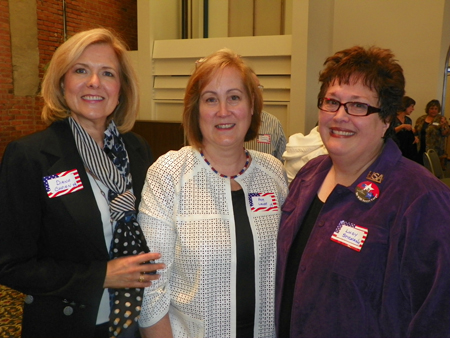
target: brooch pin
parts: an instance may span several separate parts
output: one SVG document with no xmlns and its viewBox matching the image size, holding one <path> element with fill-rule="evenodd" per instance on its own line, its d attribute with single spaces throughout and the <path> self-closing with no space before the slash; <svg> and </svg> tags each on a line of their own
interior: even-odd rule
<svg viewBox="0 0 450 338">
<path fill-rule="evenodd" d="M 355 194 L 358 199 L 363 202 L 368 203 L 373 201 L 379 197 L 379 190 L 377 186 L 373 183 L 368 181 L 364 181 L 357 185 Z"/>
</svg>

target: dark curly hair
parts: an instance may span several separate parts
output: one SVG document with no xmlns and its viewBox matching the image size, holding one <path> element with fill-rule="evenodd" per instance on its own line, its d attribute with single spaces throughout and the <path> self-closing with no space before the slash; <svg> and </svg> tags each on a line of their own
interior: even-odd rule
<svg viewBox="0 0 450 338">
<path fill-rule="evenodd" d="M 319 79 L 321 86 L 318 98 L 323 98 L 329 88 L 336 80 L 338 84 L 351 84 L 360 81 L 366 86 L 377 93 L 380 109 L 379 116 L 382 121 L 386 122 L 390 122 L 394 121 L 398 110 L 402 104 L 402 99 L 404 95 L 405 80 L 402 67 L 397 62 L 392 52 L 388 49 L 384 49 L 373 46 L 367 49 L 359 46 L 355 46 L 348 49 L 342 50 L 327 58 L 324 64 L 325 67 L 320 74 Z M 391 125 L 384 135 L 385 140 L 396 134 L 391 123 Z"/>
</svg>

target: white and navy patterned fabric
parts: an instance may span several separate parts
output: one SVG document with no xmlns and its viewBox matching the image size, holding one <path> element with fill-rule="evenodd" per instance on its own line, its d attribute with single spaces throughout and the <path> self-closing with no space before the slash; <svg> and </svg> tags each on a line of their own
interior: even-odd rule
<svg viewBox="0 0 450 338">
<path fill-rule="evenodd" d="M 146 242 L 136 218 L 135 197 L 132 191 L 132 180 L 129 161 L 125 146 L 113 121 L 109 125 L 105 132 L 104 145 L 103 151 L 92 138 L 71 116 L 69 120 L 78 151 L 88 171 L 92 173 L 94 178 L 100 180 L 108 189 L 108 197 L 111 219 L 115 224 L 110 252 L 111 260 L 123 256 L 135 255 L 142 252 L 149 252 Z M 114 337 L 134 337 L 137 329 L 137 321 L 141 307 L 143 289 L 130 289 L 110 289 L 111 299 L 110 332 Z"/>
<path fill-rule="evenodd" d="M 143 191 L 138 218 L 150 249 L 162 253 L 160 261 L 166 263 L 166 269 L 160 271 L 162 277 L 145 290 L 141 314 L 139 322 L 144 328 L 153 325 L 169 312 L 174 337 L 235 337 L 236 327 L 236 253 L 235 228 L 231 193 L 230 180 L 215 173 L 202 158 L 199 152 L 190 147 L 185 147 L 178 151 L 172 151 L 162 156 L 149 168 Z M 281 162 L 272 156 L 250 150 L 252 161 L 248 169 L 234 180 L 241 185 L 246 196 L 252 193 L 274 193 L 279 206 L 278 210 L 252 212 L 247 197 L 246 205 L 255 245 L 255 283 L 256 301 L 254 337 L 275 337 L 274 312 L 274 302 L 276 247 L 277 234 L 282 205 L 288 192 L 285 173 Z"/>
<path fill-rule="evenodd" d="M 253 140 L 244 143 L 247 149 L 251 149 L 273 155 L 281 161 L 283 161 L 282 155 L 285 151 L 287 141 L 280 121 L 274 116 L 265 111 L 261 111 L 261 124 L 258 133 L 257 137 Z"/>
</svg>

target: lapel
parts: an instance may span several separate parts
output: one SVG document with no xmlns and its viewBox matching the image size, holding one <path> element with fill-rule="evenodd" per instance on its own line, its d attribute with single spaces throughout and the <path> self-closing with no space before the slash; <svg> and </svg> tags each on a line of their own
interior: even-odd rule
<svg viewBox="0 0 450 338">
<path fill-rule="evenodd" d="M 61 212 L 70 215 L 79 230 L 85 234 L 86 238 L 86 243 L 90 242 L 97 251 L 101 254 L 109 257 L 105 244 L 101 215 L 98 209 L 94 195 L 82 160 L 77 150 L 73 136 L 67 119 L 63 121 L 55 122 L 48 128 L 49 137 L 46 137 L 42 146 L 42 153 L 46 157 L 48 166 L 47 175 L 53 174 L 73 169 L 77 169 L 83 186 L 83 189 L 71 194 L 66 195 L 58 199 L 61 204 Z M 133 181 L 133 190 L 136 197 L 136 201 L 135 206 L 137 211 L 140 201 L 141 193 L 145 179 L 146 172 L 152 160 L 151 155 L 143 146 L 138 137 L 132 133 L 127 133 L 122 135 L 129 158 L 130 164 L 130 169 Z"/>
<path fill-rule="evenodd" d="M 308 210 L 310 205 L 323 182 L 331 166 L 331 160 L 327 154 L 315 159 L 312 159 L 308 166 L 302 169 L 304 174 L 295 178 L 291 183 L 288 197 L 282 208 L 284 214 L 281 223 L 282 231 L 280 231 L 278 243 L 286 255 L 289 253 L 291 246 L 301 225 L 300 220 L 303 220 Z"/>
<path fill-rule="evenodd" d="M 48 129 L 52 136 L 46 138 L 42 148 L 43 155 L 47 157 L 48 169 L 47 174 L 49 175 L 73 169 L 77 169 L 83 186 L 83 190 L 57 198 L 61 204 L 60 212 L 70 216 L 74 220 L 74 224 L 79 227 L 79 231 L 86 235 L 86 243 L 91 243 L 95 250 L 109 258 L 108 253 L 106 249 L 101 218 L 91 186 L 81 158 L 77 150 L 70 127 L 67 120 L 53 123 Z"/>
</svg>

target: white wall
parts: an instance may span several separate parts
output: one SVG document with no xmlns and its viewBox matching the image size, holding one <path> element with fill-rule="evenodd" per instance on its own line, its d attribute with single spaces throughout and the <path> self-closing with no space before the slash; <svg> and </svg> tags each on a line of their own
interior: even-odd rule
<svg viewBox="0 0 450 338">
<path fill-rule="evenodd" d="M 435 0 L 431 1 L 413 0 L 379 0 L 375 1 L 359 0 L 293 0 L 292 21 L 292 58 L 291 115 L 298 114 L 302 116 L 291 116 L 291 121 L 295 123 L 290 126 L 289 133 L 296 132 L 308 133 L 317 119 L 316 99 L 318 91 L 318 76 L 325 58 L 337 51 L 355 45 L 369 46 L 374 45 L 391 49 L 404 69 L 406 81 L 406 94 L 416 100 L 416 110 L 412 116 L 413 122 L 418 116 L 423 115 L 426 103 L 432 99 L 442 100 L 443 80 L 446 54 L 450 43 L 450 0 Z M 450 118 L 450 106 L 445 113 Z M 305 10 L 308 14 L 305 19 Z M 304 49 L 308 49 L 306 55 Z"/>
<path fill-rule="evenodd" d="M 450 30 L 448 26 L 450 22 L 449 12 L 444 10 L 445 6 L 450 1 L 442 0 L 425 1 L 419 0 L 381 0 L 375 1 L 335 0 L 335 7 L 333 29 L 334 33 L 333 44 L 333 51 L 335 51 L 355 45 L 369 46 L 375 45 L 392 50 L 404 70 L 406 81 L 406 94 L 416 100 L 416 109 L 412 115 L 413 121 L 423 114 L 426 103 L 432 99 L 437 99 L 441 101 L 445 58 L 450 41 Z"/>
<path fill-rule="evenodd" d="M 406 93 L 417 101 L 416 110 L 413 114 L 413 121 L 424 112 L 425 104 L 432 99 L 442 99 L 442 91 L 445 59 L 450 41 L 450 0 L 379 0 L 375 1 L 363 0 L 287 0 L 285 13 L 293 15 L 285 20 L 292 23 L 291 29 L 286 28 L 285 32 L 292 35 L 291 76 L 291 96 L 289 114 L 285 131 L 288 136 L 298 132 L 307 133 L 313 128 L 317 120 L 316 100 L 318 91 L 318 76 L 325 58 L 338 50 L 356 45 L 370 46 L 375 45 L 392 50 L 404 69 L 406 80 Z M 152 66 L 151 61 L 153 40 L 173 39 L 179 37 L 181 19 L 180 15 L 179 0 L 138 0 L 138 33 L 139 43 L 137 55 L 133 55 L 136 61 L 142 87 L 141 93 L 142 109 L 151 116 L 151 96 L 153 92 Z M 450 106 L 445 114 L 450 117 Z"/>
<path fill-rule="evenodd" d="M 138 51 L 130 53 L 135 64 L 140 84 L 140 110 L 138 115 L 138 119 L 145 119 L 141 117 L 146 114 L 151 114 L 153 90 L 152 58 L 153 44 L 154 40 L 179 38 L 181 35 L 181 14 L 180 1 L 176 0 L 138 0 Z"/>
</svg>

